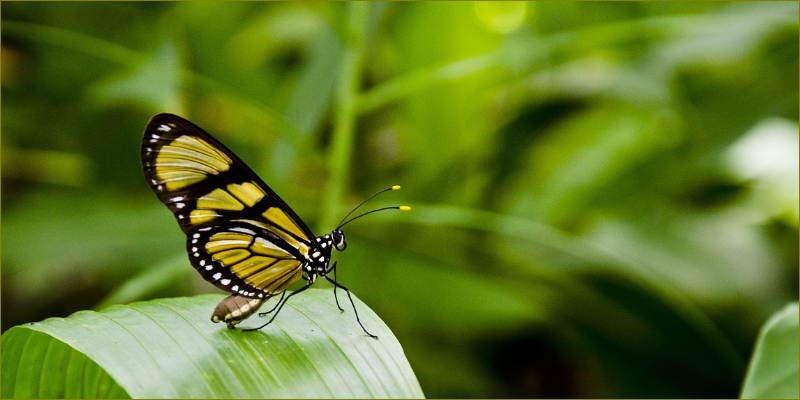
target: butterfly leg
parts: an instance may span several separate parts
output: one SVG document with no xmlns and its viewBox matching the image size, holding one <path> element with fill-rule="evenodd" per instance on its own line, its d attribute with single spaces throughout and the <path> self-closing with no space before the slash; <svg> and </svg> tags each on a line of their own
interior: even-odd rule
<svg viewBox="0 0 800 400">
<path fill-rule="evenodd" d="M 372 334 L 367 331 L 364 327 L 360 320 L 354 303 L 350 291 L 346 287 L 340 284 L 334 279 L 331 278 L 326 275 L 325 278 L 330 282 L 336 287 L 343 289 L 347 294 L 353 308 L 357 321 L 362 328 L 365 333 L 372 338 L 378 339 L 378 336 Z"/>
<path fill-rule="evenodd" d="M 250 331 L 254 331 L 259 330 L 268 325 L 274 320 L 279 313 L 282 308 L 291 297 L 309 288 L 312 284 L 307 284 L 307 285 L 293 292 L 284 298 L 282 296 L 282 301 L 279 301 L 277 308 L 275 312 L 269 321 L 260 326 L 256 328 L 251 328 L 243 329 L 241 330 L 245 332 Z"/>
<path fill-rule="evenodd" d="M 273 307 L 273 308 L 268 311 L 259 313 L 257 314 L 261 317 L 263 317 L 271 313 L 276 310 L 276 308 L 280 305 L 284 298 L 286 294 L 285 290 L 283 293 L 282 291 L 281 297 L 278 301 Z"/>
<path fill-rule="evenodd" d="M 333 261 L 333 262 L 330 267 L 326 270 L 325 275 L 326 275 L 332 271 L 333 271 L 334 275 L 334 281 L 336 281 L 336 271 L 337 261 Z M 337 307 L 339 308 L 340 312 L 344 312 L 344 310 L 340 305 L 338 300 L 337 291 L 338 286 L 334 286 L 334 295 Z"/>
</svg>

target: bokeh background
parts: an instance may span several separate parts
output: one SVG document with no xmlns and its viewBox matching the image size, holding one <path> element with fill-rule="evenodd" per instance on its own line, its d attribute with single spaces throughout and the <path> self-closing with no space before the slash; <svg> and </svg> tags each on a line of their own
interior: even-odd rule
<svg viewBox="0 0 800 400">
<path fill-rule="evenodd" d="M 138 147 L 145 124 L 157 112 L 172 112 L 192 120 L 227 144 L 274 188 L 318 234 L 328 230 L 353 206 L 375 190 L 398 183 L 404 188 L 375 199 L 373 206 L 408 204 L 413 212 L 377 214 L 348 226 L 348 251 L 339 255 L 339 279 L 383 318 L 400 340 L 427 397 L 737 397 L 758 328 L 771 313 L 798 296 L 798 2 L 598 2 L 294 3 L 172 2 L 2 2 L 2 327 L 138 300 L 216 291 L 189 266 L 179 226 L 142 179 Z M 333 144 L 347 117 L 353 120 L 352 138 Z M 350 114 L 338 105 L 354 101 Z M 349 87 L 346 71 L 356 73 Z"/>
</svg>

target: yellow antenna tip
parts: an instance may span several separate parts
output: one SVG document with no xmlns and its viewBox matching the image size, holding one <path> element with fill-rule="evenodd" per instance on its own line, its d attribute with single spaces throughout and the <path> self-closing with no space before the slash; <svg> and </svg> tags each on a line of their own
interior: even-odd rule
<svg viewBox="0 0 800 400">
<path fill-rule="evenodd" d="M 399 185 L 395 185 L 390 188 L 392 190 L 397 190 L 401 189 L 401 186 Z"/>
<path fill-rule="evenodd" d="M 410 211 L 411 209 L 411 207 L 409 206 L 401 206 L 397 209 L 404 211 Z"/>
</svg>

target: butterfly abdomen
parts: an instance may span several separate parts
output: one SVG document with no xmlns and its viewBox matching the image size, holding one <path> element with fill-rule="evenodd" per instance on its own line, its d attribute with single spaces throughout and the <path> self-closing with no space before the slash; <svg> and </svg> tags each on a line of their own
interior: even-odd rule
<svg viewBox="0 0 800 400">
<path fill-rule="evenodd" d="M 254 313 L 262 306 L 266 299 L 257 299 L 249 298 L 237 295 L 230 295 L 221 301 L 216 307 L 211 318 L 212 322 L 225 322 L 229 328 L 233 328 L 237 324 L 249 317 Z"/>
</svg>

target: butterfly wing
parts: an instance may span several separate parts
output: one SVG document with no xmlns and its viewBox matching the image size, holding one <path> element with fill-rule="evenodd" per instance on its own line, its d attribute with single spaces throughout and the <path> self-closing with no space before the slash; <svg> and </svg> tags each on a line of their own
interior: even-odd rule
<svg viewBox="0 0 800 400">
<path fill-rule="evenodd" d="M 159 114 L 152 118 L 145 131 L 141 148 L 143 169 L 147 181 L 160 200 L 171 210 L 186 235 L 190 261 L 206 280 L 227 291 L 251 298 L 264 298 L 282 292 L 302 276 L 302 266 L 307 261 L 314 234 L 288 205 L 245 164 L 226 147 L 203 130 L 185 119 L 171 114 Z"/>
</svg>

